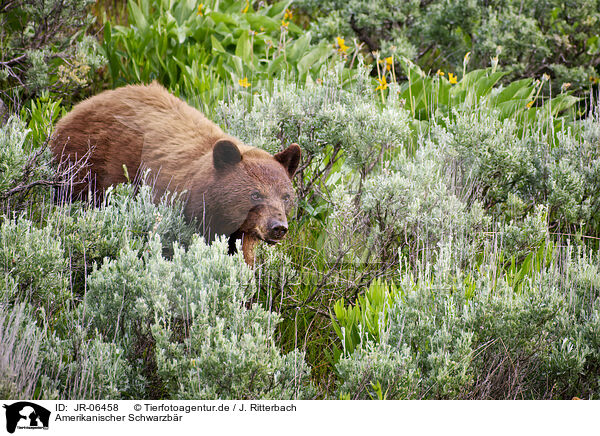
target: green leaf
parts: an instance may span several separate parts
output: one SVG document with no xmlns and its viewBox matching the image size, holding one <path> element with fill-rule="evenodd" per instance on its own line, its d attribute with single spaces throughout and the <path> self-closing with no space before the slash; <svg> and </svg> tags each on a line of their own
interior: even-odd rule
<svg viewBox="0 0 600 436">
<path fill-rule="evenodd" d="M 267 11 L 267 16 L 272 17 L 276 17 L 284 12 L 285 10 L 292 2 L 291 0 L 285 0 L 277 3 L 271 6 Z"/>
<path fill-rule="evenodd" d="M 466 91 L 472 89 L 479 80 L 486 77 L 489 69 L 480 69 L 478 70 L 474 70 L 464 75 L 463 77 L 456 86 L 458 89 Z"/>
<path fill-rule="evenodd" d="M 438 106 L 442 105 L 447 106 L 449 103 L 449 98 L 450 90 L 452 86 L 447 80 L 439 80 L 438 83 L 438 91 L 437 95 L 438 99 Z"/>
<path fill-rule="evenodd" d="M 527 109 L 526 105 L 531 100 L 528 98 L 524 99 L 515 99 L 507 101 L 501 103 L 496 105 L 496 108 L 500 111 L 499 118 L 503 120 L 510 117 L 516 116 L 516 114 L 523 111 Z"/>
<path fill-rule="evenodd" d="M 270 17 L 264 15 L 256 14 L 247 14 L 246 21 L 251 25 L 252 29 L 258 32 L 267 31 L 267 32 L 278 31 L 280 27 L 280 22 Z M 262 27 L 265 30 L 261 30 Z"/>
<path fill-rule="evenodd" d="M 331 49 L 328 44 L 321 44 L 313 49 L 298 61 L 297 66 L 298 71 L 301 76 L 307 73 L 312 66 L 320 60 L 325 61 L 329 56 L 327 55 L 331 54 Z"/>
<path fill-rule="evenodd" d="M 235 55 L 239 57 L 243 62 L 247 64 L 251 62 L 252 50 L 248 31 L 243 31 L 237 42 L 235 53 Z"/>
<path fill-rule="evenodd" d="M 225 14 L 220 12 L 214 11 L 209 12 L 206 16 L 211 18 L 215 23 L 220 24 L 220 23 L 229 24 L 237 27 L 239 24 L 239 20 L 234 16 L 229 14 Z"/>
<path fill-rule="evenodd" d="M 594 55 L 600 53 L 600 36 L 598 35 L 594 35 L 587 39 L 586 44 L 588 48 L 587 53 L 589 55 Z"/>
<path fill-rule="evenodd" d="M 497 83 L 506 73 L 504 72 L 496 72 L 486 76 L 482 77 L 478 80 L 474 86 L 477 97 L 482 97 L 488 95 L 492 89 Z"/>
<path fill-rule="evenodd" d="M 311 37 L 311 33 L 307 32 L 293 43 L 286 51 L 287 55 L 287 60 L 290 62 L 295 62 L 303 54 L 307 51 L 310 45 Z"/>
<path fill-rule="evenodd" d="M 534 88 L 532 85 L 532 78 L 526 78 L 513 82 L 500 92 L 495 99 L 495 103 L 498 104 L 514 99 L 525 98 L 529 99 L 533 96 L 533 92 Z"/>
<path fill-rule="evenodd" d="M 568 94 L 562 94 L 548 101 L 544 104 L 544 109 L 548 108 L 547 110 L 551 115 L 556 116 L 561 112 L 569 108 L 579 101 L 579 98 L 573 96 Z"/>
<path fill-rule="evenodd" d="M 128 5 L 130 10 L 129 17 L 130 15 L 130 24 L 136 27 L 142 35 L 146 33 L 148 27 L 148 23 L 144 15 L 135 1 L 131 1 Z"/>
<path fill-rule="evenodd" d="M 211 39 L 212 50 L 222 53 L 227 53 L 226 51 L 219 41 L 216 39 L 214 35 L 211 35 L 210 39 Z"/>
<path fill-rule="evenodd" d="M 270 61 L 269 65 L 267 69 L 267 73 L 269 76 L 273 76 L 277 74 L 281 69 L 281 65 L 285 60 L 285 54 L 281 54 L 281 55 L 271 61 Z M 313 210 L 311 205 L 311 208 L 314 214 L 314 208 Z"/>
<path fill-rule="evenodd" d="M 229 59 L 231 60 L 231 65 L 232 65 L 236 75 L 240 78 L 241 78 L 245 77 L 244 72 L 243 63 L 240 57 L 239 57 L 235 55 L 229 55 Z"/>
</svg>

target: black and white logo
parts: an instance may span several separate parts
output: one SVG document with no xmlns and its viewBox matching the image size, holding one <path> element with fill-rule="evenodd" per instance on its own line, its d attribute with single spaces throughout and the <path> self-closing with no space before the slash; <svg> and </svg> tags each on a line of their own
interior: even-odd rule
<svg viewBox="0 0 600 436">
<path fill-rule="evenodd" d="M 2 406 L 6 409 L 6 428 L 9 433 L 14 433 L 16 429 L 48 429 L 49 421 L 51 412 L 43 407 L 31 402 L 22 401 L 7 405 Z"/>
</svg>

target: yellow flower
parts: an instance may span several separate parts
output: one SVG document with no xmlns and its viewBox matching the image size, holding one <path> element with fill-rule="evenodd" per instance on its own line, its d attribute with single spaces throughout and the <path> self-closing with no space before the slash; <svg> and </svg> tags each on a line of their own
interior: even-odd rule
<svg viewBox="0 0 600 436">
<path fill-rule="evenodd" d="M 392 56 L 385 58 L 386 65 L 386 69 L 389 71 L 390 70 L 393 63 L 393 56 Z"/>
<path fill-rule="evenodd" d="M 243 14 L 247 13 L 247 12 L 249 8 L 249 0 L 246 0 L 246 4 L 244 10 L 243 8 L 242 13 L 245 13 Z"/>
<path fill-rule="evenodd" d="M 500 57 L 496 56 L 492 58 L 491 59 L 492 71 L 493 69 L 494 73 L 497 68 L 499 62 L 499 58 Z"/>
<path fill-rule="evenodd" d="M 445 74 L 444 72 L 439 69 L 438 69 L 436 73 L 439 76 L 444 76 Z"/>
<path fill-rule="evenodd" d="M 203 15 L 203 10 L 204 4 L 202 3 L 201 2 L 198 6 L 197 11 L 197 15 Z"/>
<path fill-rule="evenodd" d="M 565 82 L 567 83 L 563 83 L 561 87 L 561 91 L 564 92 L 571 86 L 571 83 L 569 82 Z"/>
<path fill-rule="evenodd" d="M 383 90 L 387 89 L 388 84 L 385 76 L 381 77 L 383 78 L 379 78 L 375 79 L 379 82 L 379 86 L 377 86 L 375 90 Z"/>
<path fill-rule="evenodd" d="M 288 28 L 289 22 L 289 21 L 282 20 L 281 22 L 281 26 L 285 28 Z"/>
<path fill-rule="evenodd" d="M 550 80 L 550 76 L 546 73 L 544 73 L 542 77 L 542 81 L 544 82 Z"/>
<path fill-rule="evenodd" d="M 466 53 L 463 59 L 463 78 L 466 74 L 466 68 L 469 62 L 469 61 L 471 53 L 470 51 Z"/>
<path fill-rule="evenodd" d="M 293 15 L 292 11 L 290 9 L 286 9 L 285 12 L 283 20 L 288 20 L 288 21 L 292 19 Z"/>
<path fill-rule="evenodd" d="M 591 80 L 592 84 L 595 84 L 599 82 L 599 78 L 595 76 L 590 76 L 590 82 Z"/>
<path fill-rule="evenodd" d="M 244 79 L 239 79 L 238 81 L 239 85 L 245 88 L 250 86 L 250 82 L 249 84 L 247 77 L 242 78 Z"/>
<path fill-rule="evenodd" d="M 451 84 L 456 84 L 457 82 L 457 78 L 454 74 L 450 73 L 448 73 L 448 79 Z"/>
<path fill-rule="evenodd" d="M 533 100 L 529 102 L 528 102 L 526 106 L 529 110 L 531 108 L 534 103 L 534 100 Z"/>
<path fill-rule="evenodd" d="M 336 39 L 338 47 L 338 51 L 341 53 L 346 53 L 349 47 L 345 44 L 345 40 L 344 39 L 340 37 L 336 37 Z"/>
</svg>

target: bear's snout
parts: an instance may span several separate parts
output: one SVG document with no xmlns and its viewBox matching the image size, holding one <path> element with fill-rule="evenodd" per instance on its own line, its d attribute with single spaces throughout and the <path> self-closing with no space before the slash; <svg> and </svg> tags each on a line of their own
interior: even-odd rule
<svg viewBox="0 0 600 436">
<path fill-rule="evenodd" d="M 282 221 L 274 219 L 268 221 L 268 229 L 267 227 L 268 235 L 267 242 L 275 243 L 282 239 L 288 231 L 287 222 Z"/>
</svg>

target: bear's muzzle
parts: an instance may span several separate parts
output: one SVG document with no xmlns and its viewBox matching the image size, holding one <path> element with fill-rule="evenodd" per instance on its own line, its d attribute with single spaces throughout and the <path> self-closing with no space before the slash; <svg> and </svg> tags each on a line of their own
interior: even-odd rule
<svg viewBox="0 0 600 436">
<path fill-rule="evenodd" d="M 268 223 L 267 230 L 267 234 L 265 238 L 264 238 L 267 243 L 271 244 L 275 244 L 279 242 L 286 234 L 288 230 L 287 221 L 283 221 L 274 219 L 270 219 Z"/>
</svg>

